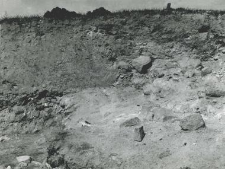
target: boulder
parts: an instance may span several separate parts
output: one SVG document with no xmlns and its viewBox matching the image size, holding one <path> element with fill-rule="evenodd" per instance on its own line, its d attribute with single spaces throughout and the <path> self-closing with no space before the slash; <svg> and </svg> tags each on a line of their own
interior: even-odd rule
<svg viewBox="0 0 225 169">
<path fill-rule="evenodd" d="M 204 128 L 205 127 L 205 123 L 201 115 L 196 113 L 197 114 L 193 114 L 186 117 L 180 121 L 180 126 L 182 130 L 187 131 L 192 131 L 197 130 L 201 128 Z"/>
<path fill-rule="evenodd" d="M 135 128 L 134 133 L 134 141 L 141 142 L 142 142 L 143 138 L 144 140 L 145 134 L 144 129 L 142 125 L 141 127 Z"/>
<path fill-rule="evenodd" d="M 132 60 L 132 64 L 135 69 L 140 73 L 145 74 L 143 73 L 147 73 L 147 71 L 151 66 L 152 62 L 151 64 L 151 58 L 148 56 L 141 56 L 137 58 Z"/>
<path fill-rule="evenodd" d="M 121 127 L 130 127 L 138 125 L 142 122 L 141 121 L 138 117 L 134 117 L 134 118 L 129 119 L 124 122 L 119 126 Z"/>
</svg>

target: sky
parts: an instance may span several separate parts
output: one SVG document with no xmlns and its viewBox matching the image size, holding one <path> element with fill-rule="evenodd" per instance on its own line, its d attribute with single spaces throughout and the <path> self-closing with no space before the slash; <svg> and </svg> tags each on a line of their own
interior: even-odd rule
<svg viewBox="0 0 225 169">
<path fill-rule="evenodd" d="M 176 8 L 179 7 L 197 8 L 204 9 L 212 9 L 225 10 L 225 0 L 0 0 L 0 16 L 7 15 L 7 16 L 26 15 L 37 15 L 35 14 L 43 15 L 46 11 L 51 9 L 57 6 L 62 8 L 62 7 L 72 11 L 80 12 L 85 13 L 89 11 L 93 10 L 99 7 L 104 7 L 111 11 L 115 11 L 123 9 L 142 9 L 161 8 L 165 7 L 168 2 L 172 3 L 172 7 Z"/>
</svg>

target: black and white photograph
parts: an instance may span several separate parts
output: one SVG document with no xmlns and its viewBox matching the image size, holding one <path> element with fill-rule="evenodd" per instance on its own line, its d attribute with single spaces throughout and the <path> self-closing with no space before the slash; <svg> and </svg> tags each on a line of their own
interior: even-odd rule
<svg viewBox="0 0 225 169">
<path fill-rule="evenodd" d="M 225 169 L 225 0 L 0 0 L 0 169 Z"/>
</svg>

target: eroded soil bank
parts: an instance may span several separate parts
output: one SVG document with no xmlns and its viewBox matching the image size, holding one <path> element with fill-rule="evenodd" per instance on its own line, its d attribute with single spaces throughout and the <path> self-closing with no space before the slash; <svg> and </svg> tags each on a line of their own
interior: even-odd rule
<svg viewBox="0 0 225 169">
<path fill-rule="evenodd" d="M 1 23 L 0 70 L 1 87 L 0 92 L 0 168 L 51 168 L 71 169 L 84 168 L 130 168 L 200 169 L 224 168 L 224 147 L 225 110 L 224 63 L 225 59 L 224 32 L 225 15 L 216 16 L 208 14 L 183 14 L 179 13 L 164 15 L 134 12 L 127 15 L 120 13 L 115 15 L 93 18 L 79 18 L 75 20 L 64 20 L 44 19 L 38 20 L 6 22 Z"/>
</svg>

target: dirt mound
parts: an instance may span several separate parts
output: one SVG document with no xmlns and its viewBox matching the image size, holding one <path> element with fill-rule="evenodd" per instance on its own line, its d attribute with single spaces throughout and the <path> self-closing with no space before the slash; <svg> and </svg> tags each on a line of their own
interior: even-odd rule
<svg viewBox="0 0 225 169">
<path fill-rule="evenodd" d="M 60 19 L 66 19 L 75 18 L 79 16 L 80 16 L 82 15 L 78 14 L 75 12 L 74 11 L 72 12 L 69 11 L 64 8 L 62 8 L 56 7 L 57 8 L 54 8 L 50 11 L 48 11 L 44 14 L 44 18 Z"/>
<path fill-rule="evenodd" d="M 91 12 L 92 11 L 87 12 L 87 16 L 91 17 L 98 16 L 106 16 L 111 14 L 111 12 L 102 7 L 101 7 L 97 9 L 96 9 Z"/>
</svg>

